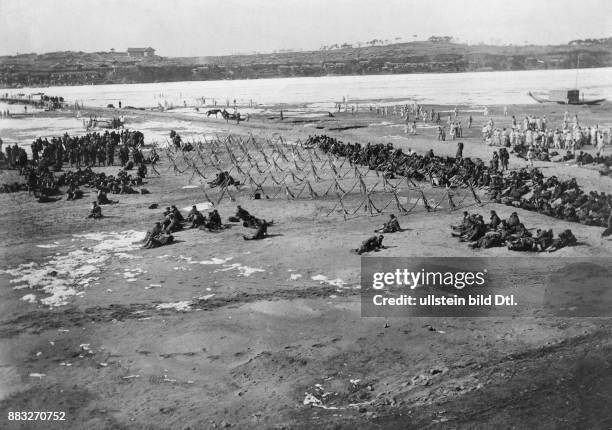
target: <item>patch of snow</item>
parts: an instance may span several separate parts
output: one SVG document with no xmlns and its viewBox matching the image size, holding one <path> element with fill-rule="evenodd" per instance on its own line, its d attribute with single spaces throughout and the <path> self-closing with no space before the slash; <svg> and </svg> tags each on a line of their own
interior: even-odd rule
<svg viewBox="0 0 612 430">
<path fill-rule="evenodd" d="M 237 270 L 240 272 L 239 275 L 240 276 L 248 277 L 254 273 L 259 272 L 265 272 L 265 270 L 258 268 L 254 268 L 242 265 L 239 263 L 232 264 L 224 264 L 225 269 L 216 269 L 215 272 L 228 271 L 233 270 Z"/>
<path fill-rule="evenodd" d="M 192 262 L 192 264 L 212 265 L 220 265 L 229 261 L 233 259 L 231 256 L 226 258 L 219 258 L 213 257 L 212 259 L 208 260 L 204 260 L 197 262 Z"/>
<path fill-rule="evenodd" d="M 123 379 L 127 380 L 130 379 L 138 378 L 141 376 L 139 375 L 129 375 L 122 378 Z"/>
<path fill-rule="evenodd" d="M 179 301 L 179 302 L 169 303 L 163 303 L 156 306 L 156 309 L 160 310 L 173 309 L 177 311 L 187 311 L 191 310 L 192 301 Z"/>
<path fill-rule="evenodd" d="M 310 393 L 306 392 L 305 395 L 303 402 L 304 405 L 309 405 L 312 407 L 317 407 L 330 410 L 336 410 L 340 408 L 333 406 L 326 406 L 321 402 L 323 401 L 317 398 L 317 397 Z"/>
<path fill-rule="evenodd" d="M 340 278 L 333 279 L 329 279 L 327 276 L 320 274 L 316 275 L 311 278 L 313 280 L 318 281 L 322 284 L 325 283 L 331 286 L 338 287 L 342 288 L 346 283 L 345 281 Z"/>
<path fill-rule="evenodd" d="M 123 252 L 119 252 L 114 254 L 115 257 L 127 259 L 141 259 L 144 257 L 142 256 L 134 255 Z"/>
<path fill-rule="evenodd" d="M 202 202 L 200 203 L 195 203 L 196 209 L 199 211 L 204 211 L 209 210 L 212 208 L 212 204 L 209 202 Z M 192 209 L 192 206 L 190 206 L 182 208 L 183 211 L 188 212 Z"/>
<path fill-rule="evenodd" d="M 60 306 L 68 304 L 71 298 L 79 293 L 75 287 L 83 288 L 89 286 L 92 281 L 98 279 L 90 275 L 100 272 L 115 252 L 128 252 L 138 248 L 144 236 L 144 232 L 131 231 L 103 233 L 92 233 L 73 236 L 77 239 L 97 241 L 96 245 L 72 251 L 65 254 L 57 253 L 53 256 L 49 256 L 44 263 L 29 262 L 6 270 L 0 271 L 14 277 L 10 280 L 10 284 L 17 284 L 14 289 L 29 288 L 34 289 L 49 296 L 38 300 L 45 306 Z"/>
<path fill-rule="evenodd" d="M 21 300 L 34 304 L 37 302 L 36 297 L 36 295 L 32 294 L 27 294 L 22 297 Z"/>
</svg>

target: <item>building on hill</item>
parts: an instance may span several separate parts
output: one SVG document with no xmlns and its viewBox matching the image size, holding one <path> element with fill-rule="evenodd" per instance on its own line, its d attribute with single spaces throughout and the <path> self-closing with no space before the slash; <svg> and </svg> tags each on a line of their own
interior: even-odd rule
<svg viewBox="0 0 612 430">
<path fill-rule="evenodd" d="M 129 57 L 138 57 L 136 58 L 152 57 L 155 55 L 155 51 L 152 47 L 148 47 L 146 48 L 129 48 L 127 49 L 127 53 Z"/>
</svg>

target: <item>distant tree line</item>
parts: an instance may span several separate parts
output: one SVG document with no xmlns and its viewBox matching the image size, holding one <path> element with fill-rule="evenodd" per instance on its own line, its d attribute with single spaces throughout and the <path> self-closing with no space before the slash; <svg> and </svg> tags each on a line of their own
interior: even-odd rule
<svg viewBox="0 0 612 430">
<path fill-rule="evenodd" d="M 601 45 L 612 44 L 612 37 L 607 37 L 609 38 L 593 38 L 581 39 L 573 40 L 568 43 L 568 45 L 572 46 L 583 45 L 581 46 L 588 45 Z"/>
</svg>

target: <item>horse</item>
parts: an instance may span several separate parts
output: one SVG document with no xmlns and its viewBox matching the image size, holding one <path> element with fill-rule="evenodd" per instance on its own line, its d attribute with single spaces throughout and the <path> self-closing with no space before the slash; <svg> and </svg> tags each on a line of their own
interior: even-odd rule
<svg viewBox="0 0 612 430">
<path fill-rule="evenodd" d="M 222 113 L 222 110 L 220 109 L 212 109 L 207 111 L 207 117 L 210 117 L 211 115 L 215 115 L 216 119 L 218 116 L 216 116 L 220 113 Z"/>
</svg>

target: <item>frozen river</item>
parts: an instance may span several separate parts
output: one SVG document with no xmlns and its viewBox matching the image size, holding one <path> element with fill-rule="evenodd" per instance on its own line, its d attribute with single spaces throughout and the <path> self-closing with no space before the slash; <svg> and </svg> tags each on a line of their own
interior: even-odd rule
<svg viewBox="0 0 612 430">
<path fill-rule="evenodd" d="M 221 105 L 235 101 L 242 106 L 252 101 L 258 104 L 270 105 L 283 103 L 308 105 L 313 108 L 326 108 L 345 97 L 351 100 L 374 101 L 394 99 L 400 102 L 415 100 L 420 103 L 483 105 L 524 104 L 534 102 L 527 96 L 528 91 L 545 91 L 575 87 L 577 74 L 575 70 L 539 70 L 535 71 L 517 71 L 429 74 L 341 76 L 247 80 L 198 81 L 162 83 L 30 88 L 15 90 L 1 90 L 13 94 L 19 92 L 27 94 L 40 91 L 52 96 L 63 96 L 67 101 L 81 100 L 85 105 L 104 106 L 122 101 L 123 106 L 153 107 L 166 102 L 175 105 L 187 104 L 193 106 L 204 96 L 208 105 L 214 99 Z M 612 99 L 612 68 L 580 69 L 578 76 L 578 86 L 587 98 L 603 98 Z"/>
</svg>

